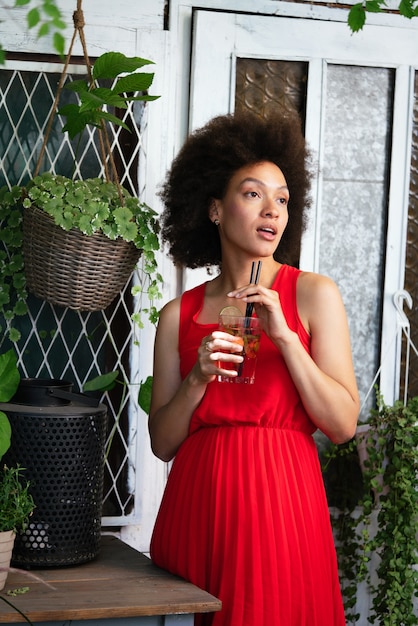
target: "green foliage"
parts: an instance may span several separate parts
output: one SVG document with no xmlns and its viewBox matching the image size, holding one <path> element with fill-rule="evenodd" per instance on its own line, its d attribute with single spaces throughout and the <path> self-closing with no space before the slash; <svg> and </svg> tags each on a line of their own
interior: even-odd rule
<svg viewBox="0 0 418 626">
<path fill-rule="evenodd" d="M 27 313 L 26 303 L 27 293 L 22 250 L 23 232 L 23 207 L 36 206 L 44 211 L 53 218 L 56 225 L 66 230 L 77 228 L 87 236 L 99 231 L 110 239 L 115 240 L 119 237 L 134 244 L 137 249 L 142 251 L 142 271 L 146 287 L 145 292 L 150 299 L 152 308 L 144 310 L 153 324 L 158 316 L 152 303 L 161 297 L 160 286 L 163 281 L 158 269 L 155 253 L 159 248 L 158 230 L 159 226 L 156 212 L 121 187 L 122 199 L 116 185 L 98 178 L 74 181 L 59 175 L 53 175 L 47 172 L 30 181 L 26 187 L 15 186 L 10 190 L 6 187 L 0 188 L 0 220 L 9 227 L 0 229 L 0 239 L 5 243 L 5 250 L 0 253 L 0 312 L 10 324 L 9 336 L 12 341 L 18 340 L 21 336 L 11 325 L 14 316 Z M 141 313 L 137 312 L 132 319 L 142 325 Z"/>
<path fill-rule="evenodd" d="M 100 375 L 91 380 L 86 382 L 83 387 L 83 391 L 88 392 L 93 392 L 97 391 L 104 392 L 113 389 L 116 383 L 117 378 L 119 374 L 118 370 L 114 371 L 106 374 Z"/>
<path fill-rule="evenodd" d="M 61 32 L 66 26 L 60 10 L 56 4 L 55 0 L 43 0 L 28 10 L 26 18 L 28 29 L 38 28 L 37 34 L 38 38 L 44 37 L 52 34 L 53 45 L 56 52 L 62 57 L 64 56 L 65 40 Z M 15 0 L 15 7 L 22 7 L 32 4 L 30 0 Z"/>
<path fill-rule="evenodd" d="M 103 393 L 111 390 L 118 384 L 122 386 L 122 394 L 118 410 L 115 418 L 115 422 L 109 435 L 108 442 L 105 454 L 106 459 L 109 454 L 113 439 L 117 429 L 124 407 L 128 389 L 128 386 L 132 386 L 132 383 L 128 383 L 124 380 L 118 380 L 119 370 L 100 375 L 86 382 L 83 386 L 83 392 L 90 392 L 98 391 Z M 145 381 L 141 381 L 139 385 L 138 400 L 139 407 L 147 414 L 149 413 L 153 378 L 149 375 Z"/>
<path fill-rule="evenodd" d="M 32 497 L 28 490 L 30 483 L 22 481 L 22 476 L 23 468 L 18 467 L 14 468 L 9 468 L 5 465 L 0 471 L 0 531 L 14 530 L 15 532 L 24 529 L 33 510 L 35 505 Z"/>
<path fill-rule="evenodd" d="M 135 95 L 140 92 L 145 92 L 151 85 L 154 77 L 152 73 L 135 72 L 140 68 L 154 62 L 138 57 L 128 57 L 118 52 L 109 52 L 100 56 L 94 64 L 92 71 L 92 85 L 85 80 L 77 80 L 67 84 L 66 88 L 78 94 L 80 104 L 69 104 L 60 108 L 58 113 L 66 118 L 66 123 L 63 128 L 63 132 L 68 132 L 71 139 L 83 131 L 88 124 L 100 128 L 102 123 L 106 121 L 122 127 L 129 131 L 129 127 L 119 118 L 102 107 L 115 107 L 126 110 L 129 101 L 148 101 L 155 100 L 159 96 Z M 117 80 L 112 88 L 99 87 L 97 81 L 101 79 L 115 79 L 121 74 L 127 74 Z M 130 92 L 134 95 L 126 95 Z"/>
<path fill-rule="evenodd" d="M 10 341 L 19 341 L 20 333 L 12 326 L 13 317 L 27 313 L 27 296 L 22 249 L 23 233 L 23 207 L 36 206 L 52 217 L 56 225 L 66 230 L 76 228 L 88 236 L 99 231 L 112 240 L 120 238 L 135 245 L 142 254 L 141 270 L 144 276 L 143 285 L 132 294 L 146 293 L 150 301 L 150 309 L 141 309 L 154 324 L 159 316 L 154 302 L 161 297 L 160 289 L 162 278 L 158 271 L 155 253 L 159 248 L 157 214 L 148 206 L 129 194 L 118 182 L 117 172 L 113 172 L 116 183 L 99 179 L 73 180 L 47 172 L 34 178 L 26 187 L 0 188 L 0 238 L 4 245 L 4 250 L 0 251 L 0 313 L 7 322 Z M 108 111 L 108 107 L 126 108 L 130 100 L 152 100 L 157 97 L 135 93 L 146 91 L 152 83 L 155 74 L 136 72 L 140 68 L 153 62 L 137 57 L 128 57 L 115 51 L 104 54 L 96 60 L 92 72 L 92 84 L 82 80 L 73 82 L 68 85 L 79 97 L 79 104 L 69 104 L 58 111 L 68 119 L 63 129 L 72 138 L 85 131 L 88 125 L 96 126 L 106 139 L 101 145 L 106 145 L 107 132 L 105 121 L 128 128 L 124 122 Z M 116 79 L 121 74 L 125 74 L 117 80 L 113 88 L 100 87 L 95 83 L 99 79 Z M 142 328 L 141 310 L 132 314 L 132 320 Z M 54 3 L 49 0 L 48 14 L 55 19 Z M 102 153 L 103 163 L 108 158 L 104 149 Z M 31 18 L 34 23 L 38 19 L 36 15 Z"/>
<path fill-rule="evenodd" d="M 14 395 L 18 387 L 20 381 L 20 377 L 17 365 L 16 355 L 13 349 L 10 350 L 0 355 L 0 402 L 5 403 L 9 401 Z M 11 428 L 9 420 L 6 414 L 0 410 L 0 460 L 10 447 L 11 437 Z"/>
<path fill-rule="evenodd" d="M 0 191 L 0 315 L 8 325 L 7 331 L 10 341 L 18 341 L 21 333 L 11 325 L 15 316 L 21 316 L 27 314 L 27 295 L 22 248 L 23 230 L 22 231 L 23 219 L 22 210 L 19 204 L 20 196 L 20 189 L 15 187 L 11 190 L 3 186 Z M 5 330 L 0 327 L 0 332 Z"/>
<path fill-rule="evenodd" d="M 86 382 L 83 386 L 83 392 L 93 392 L 98 391 L 102 393 L 111 390 L 119 383 L 126 389 L 127 385 L 125 382 L 118 380 L 119 370 L 100 375 Z M 145 381 L 142 381 L 139 385 L 138 400 L 138 404 L 143 411 L 147 414 L 149 414 L 153 379 L 152 376 L 148 376 Z"/>
<path fill-rule="evenodd" d="M 151 396 L 152 390 L 153 378 L 152 376 L 148 376 L 145 381 L 141 383 L 138 396 L 138 403 L 142 410 L 148 415 L 150 411 Z"/>
<path fill-rule="evenodd" d="M 359 582 L 367 581 L 372 599 L 372 605 L 369 623 L 387 626 L 418 625 L 418 618 L 414 611 L 414 600 L 418 594 L 418 543 L 416 531 L 418 524 L 418 397 L 410 399 L 405 407 L 399 400 L 392 406 L 385 405 L 382 396 L 377 393 L 377 408 L 371 411 L 368 432 L 351 443 L 358 448 L 364 443 L 367 452 L 363 470 L 364 493 L 358 505 L 341 509 L 333 517 L 333 524 L 336 535 L 338 557 L 347 612 L 347 623 L 357 623 L 359 616 L 355 614 L 356 588 Z M 372 555 L 377 564 L 374 578 L 370 576 L 370 563 Z M 330 455 L 345 454 L 345 450 L 334 446 Z M 376 529 L 373 520 L 377 523 Z"/>
<path fill-rule="evenodd" d="M 12 530 L 17 531 L 24 527 L 34 507 L 34 503 L 32 497 L 28 491 L 29 484 L 21 480 L 22 467 L 10 468 L 4 466 L 0 470 L 0 531 Z M 0 355 L 0 402 L 6 403 L 13 397 L 18 387 L 20 380 L 15 353 L 12 349 Z M 10 447 L 11 435 L 11 428 L 8 416 L 0 410 L 0 460 Z"/>
<path fill-rule="evenodd" d="M 367 12 L 374 13 L 379 13 L 384 11 L 387 5 L 385 0 L 365 0 L 365 1 L 354 4 L 351 8 L 348 15 L 348 24 L 352 32 L 357 32 L 361 30 L 365 24 Z M 400 14 L 409 19 L 418 16 L 418 0 L 400 0 L 398 8 Z"/>
<path fill-rule="evenodd" d="M 370 457 L 365 476 L 366 483 L 379 494 L 378 500 L 377 531 L 375 536 L 370 539 L 369 549 L 380 556 L 376 571 L 379 581 L 371 586 L 373 604 L 372 623 L 380 623 L 389 626 L 418 624 L 418 619 L 413 610 L 413 602 L 418 590 L 418 544 L 416 532 L 418 523 L 418 494 L 417 490 L 418 462 L 418 397 L 412 398 L 405 407 L 399 400 L 392 406 L 386 406 L 381 396 L 378 396 L 378 407 L 372 414 L 370 422 L 371 430 L 367 445 Z"/>
</svg>

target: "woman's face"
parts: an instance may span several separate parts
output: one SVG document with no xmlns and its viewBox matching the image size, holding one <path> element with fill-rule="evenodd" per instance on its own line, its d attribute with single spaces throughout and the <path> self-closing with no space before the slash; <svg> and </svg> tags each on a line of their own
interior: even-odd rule
<svg viewBox="0 0 418 626">
<path fill-rule="evenodd" d="M 259 257 L 272 255 L 279 243 L 288 222 L 288 212 L 289 192 L 285 178 L 280 168 L 270 162 L 262 162 L 240 168 L 230 180 L 224 199 L 215 201 L 210 213 L 211 220 L 219 219 L 219 229 L 222 246 L 233 246 L 255 257 Z"/>
</svg>

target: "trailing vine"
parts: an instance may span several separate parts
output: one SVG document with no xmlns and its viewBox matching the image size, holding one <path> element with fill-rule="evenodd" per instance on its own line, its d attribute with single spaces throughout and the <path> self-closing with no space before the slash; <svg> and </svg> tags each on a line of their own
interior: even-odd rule
<svg viewBox="0 0 418 626">
<path fill-rule="evenodd" d="M 418 624 L 418 617 L 414 608 L 414 601 L 418 596 L 418 541 L 417 537 L 418 509 L 418 397 L 410 399 L 406 405 L 399 401 L 390 406 L 385 404 L 381 394 L 377 391 L 377 407 L 370 412 L 367 434 L 358 435 L 350 443 L 343 446 L 331 446 L 324 469 L 325 473 L 331 459 L 341 459 L 364 446 L 366 454 L 363 466 L 363 495 L 357 503 L 349 499 L 332 512 L 331 517 L 335 536 L 343 597 L 345 605 L 347 624 L 356 624 L 361 617 L 356 610 L 357 591 L 359 583 L 366 582 L 370 593 L 371 607 L 368 623 L 384 626 L 413 626 Z M 373 573 L 371 577 L 371 563 L 373 558 Z"/>
</svg>

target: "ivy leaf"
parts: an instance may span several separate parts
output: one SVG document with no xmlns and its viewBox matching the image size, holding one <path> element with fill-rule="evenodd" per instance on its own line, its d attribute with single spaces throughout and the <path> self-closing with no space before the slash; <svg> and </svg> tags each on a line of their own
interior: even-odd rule
<svg viewBox="0 0 418 626">
<path fill-rule="evenodd" d="M 64 57 L 65 49 L 65 40 L 62 34 L 58 32 L 55 32 L 53 36 L 53 44 L 56 51 L 60 57 Z"/>
<path fill-rule="evenodd" d="M 150 411 L 151 398 L 153 378 L 152 376 L 148 376 L 144 382 L 141 382 L 138 395 L 138 403 L 141 409 L 148 415 Z"/>
<path fill-rule="evenodd" d="M 4 412 L 0 412 L 0 458 L 6 453 L 10 446 L 11 440 L 11 426 L 9 420 Z"/>
<path fill-rule="evenodd" d="M 399 5 L 399 10 L 400 14 L 409 19 L 411 19 L 415 15 L 413 6 L 413 2 L 410 0 L 401 0 L 400 4 Z"/>
<path fill-rule="evenodd" d="M 21 335 L 20 331 L 13 327 L 9 329 L 9 338 L 11 342 L 16 343 L 21 340 Z"/>
<path fill-rule="evenodd" d="M 386 6 L 386 2 L 385 2 L 381 0 L 367 0 L 366 3 L 366 11 L 377 13 L 381 12 L 382 10 L 382 6 Z"/>
<path fill-rule="evenodd" d="M 27 17 L 27 23 L 29 28 L 32 28 L 36 26 L 40 21 L 40 13 L 38 9 L 37 8 L 33 8 L 28 12 Z"/>
<path fill-rule="evenodd" d="M 49 34 L 50 28 L 49 24 L 45 22 L 40 27 L 38 31 L 38 38 L 44 37 L 45 36 Z"/>
<path fill-rule="evenodd" d="M 116 380 L 119 374 L 119 370 L 116 370 L 106 374 L 100 375 L 91 380 L 86 382 L 83 387 L 83 391 L 87 392 L 96 391 L 107 391 L 113 389 L 116 383 Z"/>
<path fill-rule="evenodd" d="M 61 13 L 57 6 L 56 5 L 52 3 L 44 2 L 43 6 L 43 10 L 45 14 L 54 19 L 59 18 L 61 17 Z"/>
<path fill-rule="evenodd" d="M 352 32 L 356 32 L 360 31 L 363 27 L 366 21 L 366 13 L 365 8 L 362 3 L 358 3 L 353 5 L 350 10 L 348 16 L 348 24 Z"/>
<path fill-rule="evenodd" d="M 20 380 L 20 375 L 17 368 L 17 362 L 16 355 L 13 349 L 11 349 L 0 355 L 0 402 L 7 402 L 12 398 L 18 387 Z"/>
</svg>

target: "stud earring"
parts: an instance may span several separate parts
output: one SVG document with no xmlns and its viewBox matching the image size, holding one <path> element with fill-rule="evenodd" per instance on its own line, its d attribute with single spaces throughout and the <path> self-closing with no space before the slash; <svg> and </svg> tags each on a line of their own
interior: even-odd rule
<svg viewBox="0 0 418 626">
<path fill-rule="evenodd" d="M 215 225 L 218 226 L 219 226 L 220 222 L 219 219 L 215 219 L 214 222 Z"/>
</svg>

